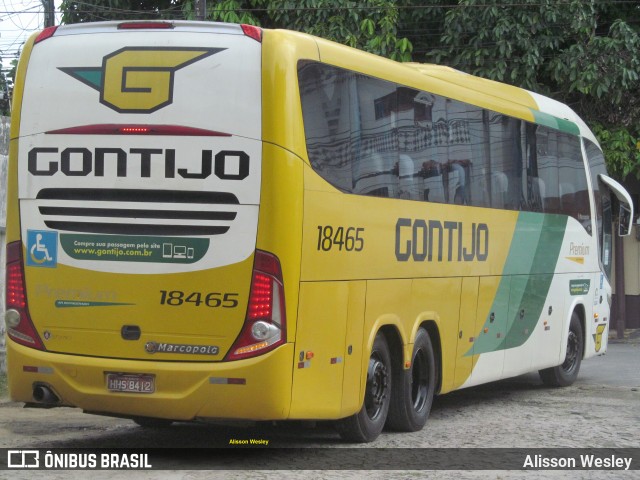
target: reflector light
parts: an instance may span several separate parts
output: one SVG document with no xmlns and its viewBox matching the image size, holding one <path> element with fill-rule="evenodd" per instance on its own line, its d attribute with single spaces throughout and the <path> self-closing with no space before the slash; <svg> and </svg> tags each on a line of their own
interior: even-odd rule
<svg viewBox="0 0 640 480">
<path fill-rule="evenodd" d="M 269 346 L 269 343 L 265 341 L 266 342 L 262 342 L 250 345 L 246 347 L 242 347 L 237 349 L 234 353 L 234 355 L 241 356 L 239 355 L 244 355 L 248 353 L 252 353 L 267 347 Z"/>
<path fill-rule="evenodd" d="M 49 374 L 53 374 L 53 369 L 50 367 L 46 367 L 30 366 L 24 365 L 23 368 L 23 372 L 34 373 Z"/>
<path fill-rule="evenodd" d="M 242 24 L 241 27 L 245 35 L 261 43 L 262 39 L 262 29 L 258 27 L 252 25 Z"/>
<path fill-rule="evenodd" d="M 210 377 L 209 382 L 211 384 L 222 384 L 227 385 L 225 384 L 234 385 L 246 385 L 246 379 L 244 378 L 237 378 L 215 377 Z"/>
<path fill-rule="evenodd" d="M 229 378 L 228 380 L 228 384 L 241 385 L 245 385 L 246 383 L 246 379 L 242 378 Z"/>
<path fill-rule="evenodd" d="M 40 32 L 40 33 L 37 37 L 34 42 L 34 44 L 36 44 L 40 42 L 53 36 L 58 27 L 59 26 L 52 26 L 46 28 Z"/>
<path fill-rule="evenodd" d="M 155 135 L 160 136 L 164 135 L 183 136 L 217 136 L 230 137 L 230 134 L 221 132 L 197 128 L 174 125 L 130 125 L 108 124 L 96 124 L 59 129 L 46 132 L 48 134 L 66 134 L 89 135 Z"/>
<path fill-rule="evenodd" d="M 128 22 L 119 24 L 117 28 L 120 30 L 147 29 L 173 29 L 174 27 L 173 23 L 163 22 Z"/>
</svg>

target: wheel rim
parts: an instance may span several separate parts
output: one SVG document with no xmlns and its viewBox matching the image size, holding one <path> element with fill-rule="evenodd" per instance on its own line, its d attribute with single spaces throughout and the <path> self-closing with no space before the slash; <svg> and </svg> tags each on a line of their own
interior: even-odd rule
<svg viewBox="0 0 640 480">
<path fill-rule="evenodd" d="M 562 369 L 567 373 L 571 373 L 575 369 L 577 364 L 580 347 L 580 341 L 578 337 L 575 332 L 571 330 L 568 337 L 566 357 L 562 365 Z"/>
<path fill-rule="evenodd" d="M 425 354 L 422 350 L 418 350 L 413 358 L 412 371 L 412 387 L 411 392 L 413 404 L 413 407 L 416 412 L 422 410 L 427 402 L 429 381 L 428 362 Z"/>
<path fill-rule="evenodd" d="M 368 417 L 372 420 L 376 420 L 382 414 L 385 403 L 388 397 L 389 372 L 387 368 L 378 352 L 372 352 L 367 375 L 367 393 L 365 399 L 365 407 Z"/>
</svg>

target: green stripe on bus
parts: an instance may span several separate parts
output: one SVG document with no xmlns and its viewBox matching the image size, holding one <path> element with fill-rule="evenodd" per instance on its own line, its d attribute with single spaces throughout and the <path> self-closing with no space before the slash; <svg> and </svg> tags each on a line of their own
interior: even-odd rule
<svg viewBox="0 0 640 480">
<path fill-rule="evenodd" d="M 552 280 L 555 268 L 566 229 L 567 217 L 560 215 L 543 215 L 521 211 L 518 218 L 516 228 L 501 280 L 490 310 L 472 348 L 464 356 L 468 356 L 512 348 L 522 345 L 532 333 L 542 313 Z"/>
<path fill-rule="evenodd" d="M 523 344 L 533 332 L 542 314 L 553 277 L 553 272 L 556 266 L 566 229 L 567 217 L 559 215 L 545 215 L 538 243 L 529 277 L 512 277 L 510 289 L 510 308 L 507 320 L 507 333 L 503 342 L 498 349 L 514 348 Z"/>
<path fill-rule="evenodd" d="M 578 125 L 568 120 L 559 118 L 537 110 L 531 109 L 536 123 L 542 125 L 574 135 L 579 135 L 580 131 Z"/>
</svg>

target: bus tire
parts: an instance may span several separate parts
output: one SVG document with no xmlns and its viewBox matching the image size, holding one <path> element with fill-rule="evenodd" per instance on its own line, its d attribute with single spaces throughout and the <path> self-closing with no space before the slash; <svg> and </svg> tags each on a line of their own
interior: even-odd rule
<svg viewBox="0 0 640 480">
<path fill-rule="evenodd" d="M 414 344 L 410 368 L 405 370 L 401 362 L 396 362 L 397 369 L 396 373 L 389 414 L 387 421 L 387 426 L 392 429 L 398 431 L 414 432 L 422 429 L 427 421 L 433 401 L 436 384 L 435 359 L 432 343 L 428 332 L 421 327 L 417 333 Z"/>
<path fill-rule="evenodd" d="M 540 378 L 545 385 L 553 387 L 564 387 L 573 384 L 578 375 L 584 350 L 584 339 L 582 326 L 578 314 L 574 311 L 571 318 L 567 343 L 567 349 L 565 359 L 561 365 L 539 371 Z"/>
<path fill-rule="evenodd" d="M 365 443 L 371 442 L 379 436 L 386 422 L 391 400 L 392 384 L 392 368 L 390 352 L 386 339 L 382 333 L 378 333 L 374 341 L 368 365 L 366 386 L 363 406 L 358 413 L 337 422 L 337 428 L 343 440 L 350 442 Z"/>
</svg>

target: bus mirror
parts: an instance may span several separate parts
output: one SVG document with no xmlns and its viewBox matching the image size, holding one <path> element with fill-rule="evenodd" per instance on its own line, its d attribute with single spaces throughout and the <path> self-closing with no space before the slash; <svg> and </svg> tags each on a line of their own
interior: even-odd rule
<svg viewBox="0 0 640 480">
<path fill-rule="evenodd" d="M 619 236 L 625 236 L 630 235 L 632 227 L 632 211 L 620 202 L 619 215 Z"/>
<path fill-rule="evenodd" d="M 604 183 L 617 198 L 620 204 L 619 213 L 619 228 L 618 232 L 620 236 L 626 236 L 631 234 L 633 213 L 633 204 L 630 195 L 620 183 L 608 176 L 603 174 L 599 175 L 600 180 Z"/>
</svg>

